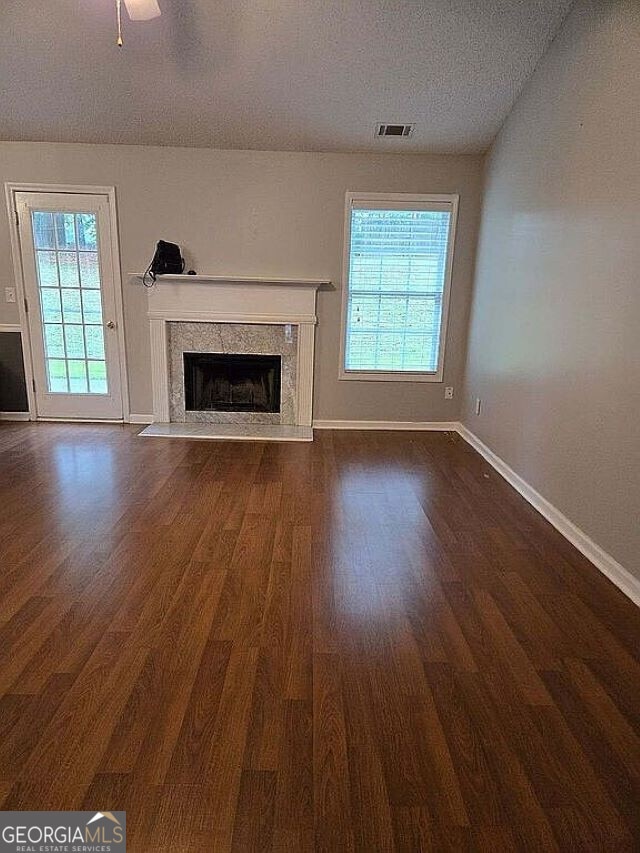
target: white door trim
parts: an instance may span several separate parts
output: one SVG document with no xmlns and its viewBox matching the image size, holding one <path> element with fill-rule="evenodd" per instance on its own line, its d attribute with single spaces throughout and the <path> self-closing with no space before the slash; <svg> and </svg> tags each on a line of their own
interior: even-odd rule
<svg viewBox="0 0 640 853">
<path fill-rule="evenodd" d="M 120 378 L 123 418 L 124 422 L 128 422 L 130 412 L 124 319 L 122 282 L 115 187 L 79 185 L 39 184 L 6 182 L 4 187 L 9 221 L 10 241 L 18 306 L 23 340 L 23 358 L 29 408 L 29 418 L 34 421 L 37 416 L 36 402 L 33 387 L 34 379 L 32 345 L 28 320 L 25 305 L 25 288 L 15 194 L 19 192 L 85 194 L 106 196 L 108 203 L 111 237 L 110 245 L 113 275 L 117 327 L 116 332 L 120 358 Z"/>
</svg>

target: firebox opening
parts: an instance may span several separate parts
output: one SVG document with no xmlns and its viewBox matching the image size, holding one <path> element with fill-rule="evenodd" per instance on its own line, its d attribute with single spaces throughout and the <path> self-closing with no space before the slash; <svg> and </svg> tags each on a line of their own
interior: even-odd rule
<svg viewBox="0 0 640 853">
<path fill-rule="evenodd" d="M 185 411 L 265 412 L 270 413 L 280 413 L 281 365 L 281 355 L 251 355 L 184 352 Z"/>
</svg>

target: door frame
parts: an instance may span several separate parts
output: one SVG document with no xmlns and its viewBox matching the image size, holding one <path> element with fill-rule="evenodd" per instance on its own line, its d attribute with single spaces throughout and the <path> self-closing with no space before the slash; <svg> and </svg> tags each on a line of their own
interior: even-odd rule
<svg viewBox="0 0 640 853">
<path fill-rule="evenodd" d="M 9 223 L 11 253 L 12 257 L 20 324 L 22 331 L 24 367 L 29 409 L 29 420 L 37 420 L 37 410 L 34 389 L 34 379 L 32 345 L 27 313 L 19 225 L 15 194 L 19 192 L 84 194 L 105 196 L 108 202 L 111 236 L 110 246 L 113 274 L 120 370 L 123 422 L 130 422 L 130 412 L 124 319 L 122 277 L 120 255 L 115 187 L 101 186 L 5 182 L 5 193 Z"/>
</svg>

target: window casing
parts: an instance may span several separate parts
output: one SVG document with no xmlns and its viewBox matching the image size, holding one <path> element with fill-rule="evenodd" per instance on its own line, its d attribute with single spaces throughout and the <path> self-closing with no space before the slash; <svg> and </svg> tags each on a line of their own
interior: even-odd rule
<svg viewBox="0 0 640 853">
<path fill-rule="evenodd" d="M 343 290 L 342 340 L 339 378 L 363 380 L 441 382 L 442 378 L 458 201 L 458 195 L 435 195 L 347 193 L 346 202 Z"/>
</svg>

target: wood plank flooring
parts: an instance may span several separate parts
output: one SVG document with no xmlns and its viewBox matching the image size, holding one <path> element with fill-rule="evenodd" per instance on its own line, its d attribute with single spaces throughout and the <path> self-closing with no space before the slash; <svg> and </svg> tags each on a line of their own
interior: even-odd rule
<svg viewBox="0 0 640 853">
<path fill-rule="evenodd" d="M 448 433 L 317 432 L 313 445 L 139 439 L 134 427 L 6 423 L 0 427 L 0 798 L 2 809 L 125 809 L 131 853 L 234 851 L 616 851 L 640 850 L 640 612 L 568 544 L 459 437 Z"/>
</svg>

